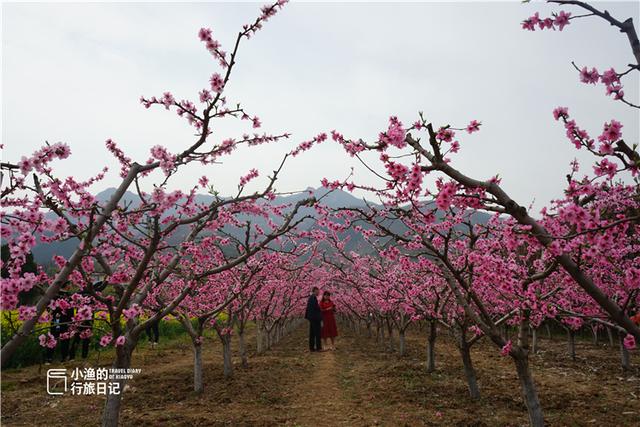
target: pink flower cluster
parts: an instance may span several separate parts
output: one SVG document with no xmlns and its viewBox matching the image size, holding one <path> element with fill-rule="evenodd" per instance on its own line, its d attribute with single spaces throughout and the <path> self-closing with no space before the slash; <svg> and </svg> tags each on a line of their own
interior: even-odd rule
<svg viewBox="0 0 640 427">
<path fill-rule="evenodd" d="M 210 78 L 210 82 L 211 90 L 216 93 L 221 93 L 224 87 L 224 81 L 220 74 L 218 73 L 214 73 Z"/>
<path fill-rule="evenodd" d="M 20 306 L 18 309 L 18 319 L 22 321 L 25 321 L 33 318 L 36 314 L 36 307 L 34 306 Z"/>
<path fill-rule="evenodd" d="M 452 130 L 448 128 L 442 127 L 444 128 L 440 128 L 436 134 L 436 138 L 441 141 L 447 142 L 451 142 L 452 141 L 454 136 L 455 136 L 455 132 Z"/>
<path fill-rule="evenodd" d="M 40 346 L 49 348 L 53 348 L 52 349 L 56 347 L 57 342 L 53 335 L 52 334 L 48 332 L 47 334 L 43 334 L 39 336 L 39 342 Z"/>
<path fill-rule="evenodd" d="M 636 348 L 636 343 L 635 338 L 632 334 L 627 334 L 623 340 L 623 344 L 625 348 L 630 350 Z"/>
<path fill-rule="evenodd" d="M 218 41 L 212 38 L 212 30 L 207 28 L 201 28 L 198 33 L 198 36 L 201 41 L 205 43 L 206 48 L 211 54 L 214 58 L 218 60 L 221 67 L 224 68 L 228 67 L 228 63 L 226 59 L 226 53 L 220 49 L 221 45 Z"/>
<path fill-rule="evenodd" d="M 142 314 L 143 311 L 141 306 L 137 304 L 132 304 L 131 307 L 122 311 L 123 315 L 124 316 L 126 320 L 130 320 Z"/>
<path fill-rule="evenodd" d="M 111 343 L 112 339 L 112 335 L 111 334 L 107 334 L 103 336 L 102 336 L 99 342 L 99 343 L 101 347 L 105 347 Z"/>
<path fill-rule="evenodd" d="M 564 27 L 570 23 L 571 13 L 561 11 L 557 14 L 553 13 L 553 18 L 549 17 L 545 18 L 540 18 L 538 11 L 533 15 L 522 22 L 522 28 L 531 31 L 535 31 L 536 26 L 541 30 L 547 29 L 551 29 L 555 30 L 556 28 L 561 31 L 562 31 Z"/>
<path fill-rule="evenodd" d="M 481 122 L 476 121 L 478 120 L 473 120 L 467 125 L 466 130 L 466 131 L 470 134 L 474 132 L 479 131 L 480 125 L 481 127 Z"/>
<path fill-rule="evenodd" d="M 594 66 L 590 71 L 587 67 L 583 67 L 580 71 L 580 81 L 587 84 L 596 84 L 600 81 L 606 88 L 606 93 L 608 96 L 613 95 L 615 100 L 619 100 L 624 98 L 624 92 L 620 80 L 620 75 L 612 68 L 600 74 Z"/>
<path fill-rule="evenodd" d="M 444 184 L 440 190 L 436 199 L 436 203 L 437 207 L 441 210 L 447 210 L 451 205 L 458 188 L 457 184 L 454 182 L 451 182 Z"/>
<path fill-rule="evenodd" d="M 250 181 L 259 176 L 259 172 L 255 169 L 252 168 L 246 175 L 240 178 L 240 180 L 239 187 L 243 187 L 250 182 Z"/>
<path fill-rule="evenodd" d="M 60 142 L 52 145 L 46 145 L 33 153 L 31 157 L 22 156 L 22 159 L 18 162 L 18 166 L 23 174 L 25 175 L 34 170 L 37 172 L 42 173 L 46 171 L 46 167 L 48 163 L 57 158 L 60 159 L 66 159 L 71 153 L 70 148 L 65 144 Z"/>
<path fill-rule="evenodd" d="M 174 168 L 175 164 L 176 156 L 168 152 L 166 148 L 159 145 L 157 145 L 151 148 L 151 155 L 152 159 L 160 160 L 160 167 L 164 173 L 164 174 L 168 176 Z"/>
<path fill-rule="evenodd" d="M 259 30 L 262 28 L 262 24 L 267 21 L 277 13 L 289 0 L 278 0 L 277 2 L 270 5 L 266 5 L 261 8 L 261 14 L 252 25 L 243 25 L 243 35 L 248 38 L 255 34 Z"/>
<path fill-rule="evenodd" d="M 422 183 L 423 178 L 423 174 L 421 166 L 419 163 L 414 163 L 409 174 L 408 173 L 407 190 L 410 192 L 416 191 L 420 191 Z"/>
<path fill-rule="evenodd" d="M 112 139 L 108 139 L 105 141 L 105 145 L 108 151 L 111 152 L 121 165 L 121 176 L 123 177 L 127 175 L 127 171 L 131 164 L 131 160 L 129 157 L 125 156 L 124 152 L 120 149 Z"/>
<path fill-rule="evenodd" d="M 393 116 L 389 120 L 390 124 L 386 132 L 381 132 L 379 135 L 379 139 L 381 143 L 397 147 L 398 148 L 404 148 L 406 145 L 405 138 L 406 132 L 402 124 L 397 117 Z"/>
<path fill-rule="evenodd" d="M 75 316 L 74 317 L 74 321 L 80 321 L 91 320 L 93 316 L 93 312 L 91 307 L 87 305 L 84 305 L 79 308 L 78 309 Z"/>
<path fill-rule="evenodd" d="M 365 150 L 365 147 L 362 141 L 353 142 L 345 139 L 344 136 L 335 130 L 331 131 L 331 136 L 333 140 L 341 144 L 347 153 L 352 157 Z"/>
<path fill-rule="evenodd" d="M 500 352 L 501 355 L 504 356 L 508 356 L 510 353 L 512 349 L 512 342 L 510 339 L 502 348 Z"/>
<path fill-rule="evenodd" d="M 608 178 L 612 179 L 618 171 L 617 167 L 615 163 L 608 161 L 607 158 L 603 159 L 594 166 L 594 171 L 597 176 L 608 176 Z"/>
<path fill-rule="evenodd" d="M 308 141 L 305 141 L 299 144 L 295 149 L 290 152 L 290 155 L 294 156 L 294 157 L 301 153 L 310 149 L 315 145 L 319 144 L 323 142 L 327 139 L 327 133 L 320 133 L 312 139 Z"/>
</svg>

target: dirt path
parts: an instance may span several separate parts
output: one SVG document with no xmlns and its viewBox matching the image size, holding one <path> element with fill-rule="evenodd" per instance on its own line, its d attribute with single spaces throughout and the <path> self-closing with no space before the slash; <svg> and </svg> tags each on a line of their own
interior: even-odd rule
<svg viewBox="0 0 640 427">
<path fill-rule="evenodd" d="M 360 417 L 351 401 L 346 396 L 340 384 L 340 378 L 343 367 L 338 364 L 335 351 L 326 351 L 309 355 L 312 360 L 312 373 L 296 388 L 295 395 L 290 408 L 296 415 L 295 419 L 298 424 L 305 426 L 328 425 L 332 426 L 353 425 Z"/>
</svg>

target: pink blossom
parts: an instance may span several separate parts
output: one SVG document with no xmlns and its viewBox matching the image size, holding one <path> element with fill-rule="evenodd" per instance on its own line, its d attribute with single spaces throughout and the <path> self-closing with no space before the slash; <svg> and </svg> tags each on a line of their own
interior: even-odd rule
<svg viewBox="0 0 640 427">
<path fill-rule="evenodd" d="M 598 72 L 596 68 L 595 67 L 593 68 L 589 71 L 585 65 L 580 72 L 580 76 L 581 82 L 588 84 L 596 84 L 598 81 L 600 77 Z"/>
<path fill-rule="evenodd" d="M 442 141 L 446 142 L 450 142 L 452 141 L 454 136 L 455 136 L 455 132 L 448 128 L 444 128 L 444 127 L 439 129 L 436 135 L 436 138 Z"/>
<path fill-rule="evenodd" d="M 436 199 L 436 203 L 437 207 L 441 210 L 447 210 L 450 206 L 457 191 L 457 184 L 453 182 L 449 182 L 442 187 Z"/>
<path fill-rule="evenodd" d="M 549 29 L 553 28 L 553 21 L 552 19 L 547 17 L 548 18 L 546 18 L 542 20 L 538 23 L 538 27 L 542 30 L 543 29 Z"/>
<path fill-rule="evenodd" d="M 57 343 L 56 339 L 55 338 L 52 334 L 48 332 L 47 335 L 43 334 L 38 337 L 40 346 L 50 348 L 55 348 Z"/>
<path fill-rule="evenodd" d="M 124 316 L 126 320 L 130 320 L 142 314 L 142 308 L 137 304 L 133 304 L 131 307 L 122 311 L 123 315 Z"/>
<path fill-rule="evenodd" d="M 570 23 L 570 19 L 571 13 L 567 13 L 563 11 L 560 11 L 558 15 L 556 17 L 554 21 L 554 24 L 559 27 L 559 30 L 562 31 L 564 27 Z"/>
<path fill-rule="evenodd" d="M 255 169 L 251 169 L 245 176 L 241 177 L 239 185 L 241 187 L 245 186 L 248 183 L 255 178 L 259 176 L 259 172 Z"/>
<path fill-rule="evenodd" d="M 107 334 L 107 335 L 102 336 L 99 342 L 100 346 L 105 347 L 112 341 L 112 336 L 111 334 Z"/>
<path fill-rule="evenodd" d="M 535 31 L 535 26 L 531 19 L 531 18 L 527 19 L 522 22 L 522 29 L 528 30 L 531 31 Z"/>
<path fill-rule="evenodd" d="M 406 132 L 402 124 L 397 117 L 393 116 L 389 120 L 390 123 L 387 131 L 379 134 L 379 138 L 381 142 L 390 145 L 394 146 L 398 148 L 403 148 L 406 146 L 405 137 Z"/>
<path fill-rule="evenodd" d="M 502 348 L 500 352 L 500 353 L 502 356 L 506 356 L 510 354 L 512 347 L 512 342 L 510 339 Z"/>
<path fill-rule="evenodd" d="M 199 93 L 199 99 L 201 103 L 204 103 L 211 100 L 212 98 L 211 92 L 206 89 L 202 89 Z"/>
<path fill-rule="evenodd" d="M 122 346 L 124 345 L 126 340 L 125 336 L 120 335 L 116 340 L 116 346 Z"/>
<path fill-rule="evenodd" d="M 601 82 L 604 84 L 608 86 L 612 85 L 615 83 L 619 83 L 619 78 L 616 72 L 613 68 L 609 68 L 611 69 L 604 71 L 602 75 L 601 76 Z"/>
<path fill-rule="evenodd" d="M 25 321 L 35 317 L 36 313 L 36 307 L 34 306 L 20 306 L 18 309 L 18 319 L 22 321 Z"/>
<path fill-rule="evenodd" d="M 617 166 L 613 163 L 609 161 L 605 158 L 598 163 L 594 167 L 594 171 L 597 176 L 602 176 L 606 175 L 610 178 L 614 177 L 617 171 Z"/>
<path fill-rule="evenodd" d="M 555 120 L 559 120 L 561 117 L 564 118 L 568 118 L 568 108 L 566 107 L 558 107 L 553 110 L 553 116 Z"/>
<path fill-rule="evenodd" d="M 91 320 L 93 316 L 93 313 L 91 307 L 87 305 L 84 305 L 79 308 L 78 309 L 75 316 L 74 315 L 74 320 L 77 321 Z"/>
<path fill-rule="evenodd" d="M 212 34 L 212 30 L 207 28 L 201 28 L 198 33 L 198 35 L 201 41 L 207 41 L 211 40 Z"/>
<path fill-rule="evenodd" d="M 636 343 L 635 338 L 632 334 L 627 334 L 623 340 L 623 344 L 625 348 L 630 350 L 636 348 Z"/>
<path fill-rule="evenodd" d="M 612 119 L 610 123 L 605 123 L 603 132 L 598 139 L 600 142 L 605 141 L 614 142 L 621 139 L 622 135 L 621 128 L 624 126 L 619 122 Z"/>
<path fill-rule="evenodd" d="M 467 124 L 466 131 L 470 134 L 474 132 L 479 131 L 479 126 L 480 128 L 481 123 L 476 120 L 472 120 L 468 125 Z"/>
<path fill-rule="evenodd" d="M 223 86 L 224 86 L 224 82 L 222 78 L 219 73 L 215 73 L 211 76 L 210 81 L 210 83 L 212 91 L 218 93 L 222 92 Z"/>
</svg>

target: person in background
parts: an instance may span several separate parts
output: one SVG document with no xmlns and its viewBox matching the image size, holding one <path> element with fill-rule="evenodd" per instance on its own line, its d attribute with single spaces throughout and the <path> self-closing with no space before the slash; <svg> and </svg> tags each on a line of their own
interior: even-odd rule
<svg viewBox="0 0 640 427">
<path fill-rule="evenodd" d="M 90 345 L 92 333 L 93 319 L 89 320 L 85 320 L 81 322 L 77 331 L 73 338 L 70 348 L 69 360 L 74 360 L 77 348 L 80 342 L 82 346 L 81 355 L 82 355 L 82 359 L 86 359 L 88 356 Z"/>
<path fill-rule="evenodd" d="M 146 333 L 151 343 L 153 348 L 157 347 L 159 339 L 159 324 L 160 320 L 147 326 L 146 329 Z"/>
<path fill-rule="evenodd" d="M 322 326 L 321 335 L 326 349 L 328 346 L 328 341 L 330 338 L 331 344 L 330 349 L 335 350 L 335 338 L 338 335 L 335 317 L 335 304 L 330 300 L 331 293 L 328 291 L 324 291 L 321 302 L 319 303 L 322 314 Z"/>
<path fill-rule="evenodd" d="M 319 291 L 318 287 L 313 287 L 312 292 L 308 299 L 305 313 L 305 317 L 309 322 L 310 326 L 309 335 L 309 348 L 310 352 L 317 352 L 322 351 L 321 338 L 322 313 L 317 298 Z"/>
<path fill-rule="evenodd" d="M 72 320 L 71 315 L 68 314 L 66 310 L 62 310 L 57 307 L 52 314 L 52 318 L 50 328 L 51 333 L 57 341 L 56 347 L 46 349 L 45 359 L 45 363 L 48 364 L 52 363 L 54 358 L 55 350 L 59 344 L 61 352 L 61 361 L 65 362 L 69 354 L 69 338 L 64 336 L 68 333 L 69 328 L 69 324 Z"/>
</svg>

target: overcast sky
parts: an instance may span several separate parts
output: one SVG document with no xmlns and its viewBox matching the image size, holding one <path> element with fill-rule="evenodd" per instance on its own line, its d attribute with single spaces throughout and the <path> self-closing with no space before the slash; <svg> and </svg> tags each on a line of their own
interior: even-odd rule
<svg viewBox="0 0 640 427">
<path fill-rule="evenodd" d="M 261 118 L 266 132 L 292 132 L 292 141 L 237 151 L 221 165 L 192 168 L 172 181 L 171 188 L 190 188 L 197 177 L 206 174 L 223 195 L 235 191 L 239 177 L 255 166 L 264 176 L 274 169 L 285 152 L 321 131 L 339 130 L 348 137 L 371 139 L 387 126 L 388 116 L 395 115 L 408 124 L 416 120 L 418 110 L 437 125 L 465 126 L 472 118 L 483 121 L 481 133 L 461 137 L 462 151 L 454 157 L 454 165 L 476 178 L 487 178 L 499 172 L 505 188 L 523 205 L 535 201 L 536 206 L 561 195 L 569 162 L 576 156 L 590 171 L 593 158 L 572 148 L 550 113 L 558 105 L 567 106 L 580 125 L 597 137 L 604 122 L 616 117 L 623 122 L 625 141 L 638 142 L 640 122 L 638 113 L 604 96 L 604 86 L 582 85 L 570 63 L 622 70 L 633 58 L 626 37 L 599 19 L 589 18 L 573 22 L 563 31 L 525 32 L 519 22 L 537 10 L 543 15 L 560 8 L 540 4 L 461 2 L 437 3 L 290 3 L 250 41 L 243 42 L 227 96 Z M 118 167 L 104 147 L 104 140 L 112 137 L 131 158 L 144 162 L 152 145 L 162 144 L 175 153 L 193 142 L 193 130 L 183 120 L 161 108 L 146 110 L 137 102 L 140 95 L 151 96 L 170 90 L 177 98 L 197 100 L 197 92 L 208 85 L 208 78 L 218 67 L 196 36 L 199 27 L 210 27 L 228 51 L 240 26 L 256 18 L 260 3 L 104 3 L 64 4 L 6 3 L 2 5 L 2 124 L 3 160 L 16 161 L 48 141 L 69 143 L 73 155 L 58 172 L 85 179 L 105 165 L 112 166 L 109 176 L 95 187 L 96 192 L 117 184 Z M 289 163 L 276 188 L 282 192 L 319 186 L 321 178 L 343 178 L 356 165 L 355 181 L 369 184 L 376 180 L 333 143 L 328 142 Z M 615 16 L 640 22 L 638 2 L 607 3 L 606 8 Z M 242 127 L 224 125 L 215 129 L 213 137 L 220 140 L 251 130 L 245 121 Z M 632 101 L 639 102 L 637 73 L 625 81 L 625 91 Z"/>
</svg>

